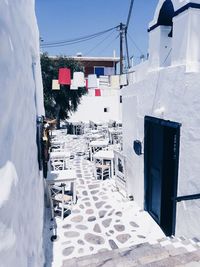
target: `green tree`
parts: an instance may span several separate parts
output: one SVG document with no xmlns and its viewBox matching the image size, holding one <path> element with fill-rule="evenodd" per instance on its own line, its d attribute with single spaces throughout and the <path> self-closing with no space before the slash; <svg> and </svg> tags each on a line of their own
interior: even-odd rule
<svg viewBox="0 0 200 267">
<path fill-rule="evenodd" d="M 79 63 L 72 59 L 64 56 L 58 56 L 53 58 L 49 57 L 47 53 L 43 53 L 41 56 L 41 63 L 42 75 L 44 91 L 44 102 L 46 117 L 53 119 L 57 118 L 57 127 L 60 128 L 60 121 L 68 118 L 71 113 L 76 111 L 78 106 L 80 103 L 82 95 L 86 94 L 86 88 L 78 88 L 78 90 L 70 90 L 70 86 L 66 85 L 61 85 L 59 90 L 52 90 L 52 79 L 58 79 L 59 68 L 66 67 L 71 69 L 71 74 L 72 76 L 74 71 L 83 71 L 83 67 Z"/>
</svg>

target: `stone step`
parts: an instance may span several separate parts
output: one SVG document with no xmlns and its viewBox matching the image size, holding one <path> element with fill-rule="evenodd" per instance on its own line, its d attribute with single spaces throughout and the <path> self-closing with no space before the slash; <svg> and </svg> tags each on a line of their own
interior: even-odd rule
<svg viewBox="0 0 200 267">
<path fill-rule="evenodd" d="M 164 239 L 159 243 L 152 245 L 148 243 L 144 243 L 137 245 L 124 249 L 118 249 L 114 250 L 77 258 L 70 259 L 63 262 L 63 267 L 121 267 L 144 266 L 153 266 L 165 266 L 170 267 L 179 266 L 185 266 L 182 264 L 187 264 L 192 263 L 199 264 L 200 260 L 200 248 L 194 244 L 188 248 L 188 243 L 183 245 L 180 240 L 172 240 L 175 241 L 170 243 L 165 241 L 171 241 L 167 237 L 164 241 Z M 176 246 L 172 244 L 180 244 Z"/>
</svg>

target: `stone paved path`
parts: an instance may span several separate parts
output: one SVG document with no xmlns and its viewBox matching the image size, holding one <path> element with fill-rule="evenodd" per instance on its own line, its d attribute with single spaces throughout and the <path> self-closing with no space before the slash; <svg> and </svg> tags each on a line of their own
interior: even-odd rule
<svg viewBox="0 0 200 267">
<path fill-rule="evenodd" d="M 74 257 L 79 257 L 83 256 L 130 246 L 146 242 L 152 242 L 165 236 L 157 225 L 145 211 L 140 210 L 134 201 L 129 201 L 123 198 L 121 194 L 115 190 L 114 184 L 114 180 L 96 180 L 93 175 L 93 167 L 92 163 L 80 156 L 74 156 L 73 165 L 76 170 L 78 179 L 77 186 L 77 194 L 78 198 L 77 203 L 73 208 L 71 213 L 63 221 L 59 218 L 56 219 L 57 225 L 57 240 L 53 242 L 53 261 L 52 266 L 58 267 L 62 265 L 63 260 L 70 259 Z M 45 231 L 47 246 L 47 252 L 50 256 L 52 244 L 50 240 L 52 233 L 49 229 L 49 219 L 48 217 Z M 76 147 L 77 151 L 85 141 L 81 139 L 76 139 Z M 51 258 L 47 262 L 46 266 L 50 266 Z"/>
</svg>

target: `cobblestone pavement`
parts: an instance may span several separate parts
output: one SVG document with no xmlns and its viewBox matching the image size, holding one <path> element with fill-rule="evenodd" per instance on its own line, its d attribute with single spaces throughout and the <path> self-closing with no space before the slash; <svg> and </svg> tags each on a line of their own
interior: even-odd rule
<svg viewBox="0 0 200 267">
<path fill-rule="evenodd" d="M 114 184 L 114 180 L 110 179 L 104 180 L 96 180 L 93 175 L 93 164 L 89 161 L 80 156 L 75 156 L 73 162 L 73 166 L 76 170 L 78 179 L 77 184 L 77 202 L 74 206 L 71 213 L 63 221 L 59 218 L 56 218 L 57 226 L 57 240 L 51 243 L 50 238 L 53 232 L 49 230 L 50 226 L 50 218 L 47 218 L 45 232 L 47 255 L 51 254 L 50 250 L 52 249 L 52 266 L 58 267 L 62 265 L 63 260 L 70 259 L 74 257 L 78 257 L 127 247 L 146 242 L 154 243 L 157 239 L 165 237 L 163 233 L 157 225 L 147 213 L 139 208 L 134 201 L 130 201 L 124 198 L 120 193 L 116 191 Z M 81 144 L 84 145 L 84 139 L 76 139 L 74 147 L 74 154 L 80 150 Z M 50 267 L 51 258 L 49 255 L 46 266 Z"/>
</svg>

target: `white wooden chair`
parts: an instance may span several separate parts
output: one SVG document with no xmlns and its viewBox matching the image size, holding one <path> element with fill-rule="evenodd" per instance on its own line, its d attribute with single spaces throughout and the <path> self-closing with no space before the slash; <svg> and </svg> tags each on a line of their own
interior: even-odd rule
<svg viewBox="0 0 200 267">
<path fill-rule="evenodd" d="M 51 185 L 48 185 L 49 196 L 51 208 L 51 215 L 53 219 L 55 217 L 55 213 L 56 211 L 61 213 L 61 216 L 62 220 L 63 220 L 66 213 L 70 210 L 71 210 L 73 205 L 72 196 L 65 193 L 65 184 L 61 184 L 60 186 L 53 184 L 49 184 Z"/>
<path fill-rule="evenodd" d="M 104 160 L 96 159 L 94 159 L 94 175 L 96 179 L 99 179 L 104 180 L 104 178 L 110 178 L 111 167 L 109 162 L 106 162 L 105 164 Z"/>
<path fill-rule="evenodd" d="M 64 170 L 65 166 L 65 161 L 62 159 L 51 159 L 51 163 L 50 161 L 53 172 L 54 171 Z"/>
</svg>

